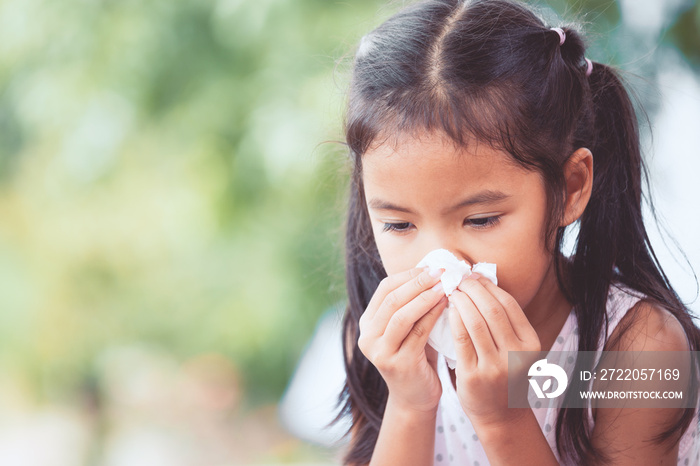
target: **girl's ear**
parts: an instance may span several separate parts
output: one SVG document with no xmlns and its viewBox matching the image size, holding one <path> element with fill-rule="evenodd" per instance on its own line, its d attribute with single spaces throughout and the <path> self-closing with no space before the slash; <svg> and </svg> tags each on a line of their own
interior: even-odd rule
<svg viewBox="0 0 700 466">
<path fill-rule="evenodd" d="M 565 181 L 565 201 L 564 214 L 560 226 L 562 227 L 567 226 L 573 223 L 583 214 L 584 210 L 588 203 L 592 192 L 593 174 L 593 157 L 590 150 L 582 147 L 576 150 L 565 163 L 563 170 Z"/>
</svg>

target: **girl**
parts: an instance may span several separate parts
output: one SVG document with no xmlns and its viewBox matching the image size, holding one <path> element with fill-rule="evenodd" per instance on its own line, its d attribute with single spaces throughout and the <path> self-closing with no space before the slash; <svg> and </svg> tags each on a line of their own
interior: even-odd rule
<svg viewBox="0 0 700 466">
<path fill-rule="evenodd" d="M 550 28 L 519 2 L 504 0 L 428 0 L 408 7 L 362 39 L 356 55 L 346 118 L 346 138 L 354 164 L 346 238 L 348 302 L 344 323 L 344 342 L 347 379 L 344 395 L 353 423 L 346 463 L 379 465 L 478 464 L 700 464 L 696 436 L 698 420 L 694 409 L 509 409 L 506 383 L 508 350 L 699 351 L 700 333 L 658 264 L 642 222 L 642 165 L 635 112 L 617 74 L 608 66 L 586 60 L 583 39 L 573 27 Z M 448 300 L 439 286 L 439 275 L 414 267 L 427 252 L 443 247 L 469 263 L 497 263 L 499 286 L 475 275 L 464 280 Z M 458 355 L 454 371 L 425 343 L 437 317 L 447 311 Z M 579 226 L 575 251 L 570 258 L 561 253 L 564 232 L 577 221 Z"/>
</svg>

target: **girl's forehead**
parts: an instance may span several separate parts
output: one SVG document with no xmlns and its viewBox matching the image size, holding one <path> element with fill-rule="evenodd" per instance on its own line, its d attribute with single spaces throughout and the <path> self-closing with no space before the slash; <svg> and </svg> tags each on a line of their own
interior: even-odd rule
<svg viewBox="0 0 700 466">
<path fill-rule="evenodd" d="M 388 138 L 371 146 L 363 156 L 362 166 L 364 175 L 378 174 L 386 170 L 396 174 L 400 173 L 409 174 L 416 171 L 425 174 L 433 172 L 443 173 L 456 170 L 470 172 L 477 174 L 481 172 L 523 170 L 507 152 L 475 140 L 466 145 L 459 145 L 447 137 L 438 133 L 428 133 L 415 136 L 401 136 Z"/>
<path fill-rule="evenodd" d="M 446 138 L 426 136 L 421 138 L 405 138 L 393 144 L 380 144 L 367 151 L 363 158 L 362 173 L 367 200 L 378 199 L 389 202 L 411 204 L 427 203 L 435 207 L 453 203 L 455 198 L 461 198 L 484 191 L 502 193 L 509 196 L 520 196 L 532 189 L 540 191 L 543 187 L 539 173 L 526 170 L 516 163 L 510 155 L 485 144 L 475 144 L 465 147 L 458 146 Z"/>
</svg>

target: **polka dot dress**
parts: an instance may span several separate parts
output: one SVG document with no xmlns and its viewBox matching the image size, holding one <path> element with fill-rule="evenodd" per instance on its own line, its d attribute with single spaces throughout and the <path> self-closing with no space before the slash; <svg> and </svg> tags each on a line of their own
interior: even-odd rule
<svg viewBox="0 0 700 466">
<path fill-rule="evenodd" d="M 446 362 L 441 355 L 438 362 L 438 373 L 443 390 L 437 415 L 434 466 L 460 465 L 475 466 L 485 466 L 490 464 L 477 435 L 461 406 L 451 380 Z M 541 400 L 533 396 L 529 401 L 542 431 L 557 459 L 561 461 L 556 451 L 555 424 L 561 398 Z M 607 307 L 610 334 L 627 311 L 642 297 L 628 290 L 613 287 L 609 294 Z M 697 413 L 696 418 L 682 438 L 679 447 L 678 464 L 700 466 L 700 433 L 698 429 Z M 576 351 L 578 347 L 578 331 L 575 314 L 571 312 L 550 350 L 551 352 Z M 555 362 L 570 371 L 573 367 L 573 358 L 569 357 L 565 362 L 548 357 L 548 361 Z M 589 410 L 589 422 L 594 425 L 592 411 Z M 598 350 L 602 350 L 605 339 L 601 338 Z"/>
</svg>

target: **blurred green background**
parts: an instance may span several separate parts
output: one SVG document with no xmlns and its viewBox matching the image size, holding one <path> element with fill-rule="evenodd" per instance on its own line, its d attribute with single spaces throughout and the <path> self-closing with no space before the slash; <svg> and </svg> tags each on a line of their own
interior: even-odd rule
<svg viewBox="0 0 700 466">
<path fill-rule="evenodd" d="M 342 141 L 342 111 L 351 55 L 360 37 L 401 6 L 373 0 L 0 0 L 0 413 L 0 463 L 24 465 L 255 464 L 333 461 L 333 454 L 295 439 L 278 425 L 274 409 L 321 313 L 344 298 L 342 235 L 347 166 Z M 583 21 L 591 39 L 591 58 L 616 64 L 640 76 L 640 97 L 652 118 L 663 110 L 664 95 L 655 90 L 665 55 L 678 57 L 674 63 L 696 77 L 700 68 L 700 7 L 696 1 L 558 0 L 540 3 L 545 14 Z M 176 452 L 164 460 L 153 444 Z M 43 440 L 48 455 L 30 448 Z"/>
</svg>

